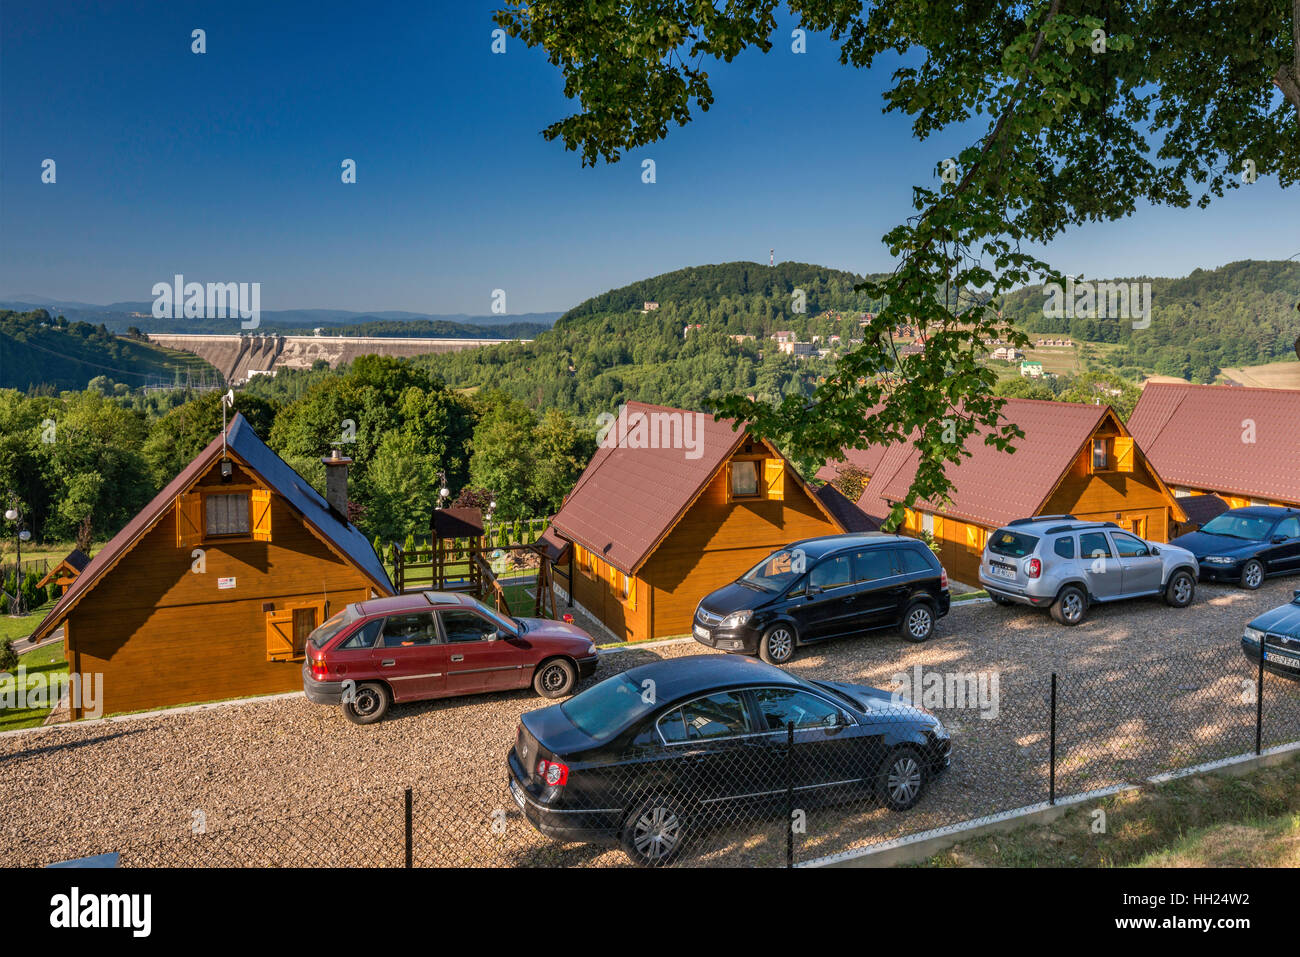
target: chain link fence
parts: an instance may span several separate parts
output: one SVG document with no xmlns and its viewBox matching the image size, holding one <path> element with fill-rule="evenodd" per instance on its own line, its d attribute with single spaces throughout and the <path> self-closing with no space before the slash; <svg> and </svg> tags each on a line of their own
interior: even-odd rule
<svg viewBox="0 0 1300 957">
<path fill-rule="evenodd" d="M 902 837 L 954 829 L 973 819 L 1147 779 L 1151 776 L 1300 740 L 1300 683 L 1271 673 L 1230 647 L 1090 670 L 1039 675 L 905 674 L 904 698 L 860 715 L 830 692 L 793 700 L 717 693 L 660 719 L 649 736 L 635 740 L 613 761 L 567 766 L 523 729 L 497 771 L 438 785 L 425 784 L 269 819 L 246 817 L 150 840 L 106 841 L 97 851 L 119 851 L 121 866 L 565 867 L 630 865 L 784 867 L 862 850 Z M 943 720 L 944 733 L 907 702 L 914 702 Z"/>
</svg>

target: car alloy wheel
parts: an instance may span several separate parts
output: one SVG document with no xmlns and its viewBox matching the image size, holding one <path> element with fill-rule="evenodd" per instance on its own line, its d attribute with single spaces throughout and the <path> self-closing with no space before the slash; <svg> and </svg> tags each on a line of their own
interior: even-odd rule
<svg viewBox="0 0 1300 957">
<path fill-rule="evenodd" d="M 910 636 L 915 640 L 922 640 L 928 637 L 933 627 L 933 621 L 931 612 L 926 606 L 922 605 L 912 610 L 908 617 L 907 627 Z"/>
<path fill-rule="evenodd" d="M 878 771 L 877 786 L 880 797 L 892 811 L 905 811 L 914 806 L 919 799 L 925 783 L 926 773 L 920 753 L 911 745 L 905 745 L 890 753 Z"/>
<path fill-rule="evenodd" d="M 631 842 L 638 856 L 647 864 L 653 865 L 668 862 L 679 848 L 682 829 L 680 818 L 672 808 L 657 804 L 649 804 L 639 813 L 631 829 Z"/>
<path fill-rule="evenodd" d="M 1262 566 L 1258 561 L 1252 560 L 1244 568 L 1242 574 L 1242 584 L 1247 588 L 1253 590 L 1259 588 L 1263 580 L 1263 570 Z"/>
<path fill-rule="evenodd" d="M 1173 595 L 1175 602 L 1180 606 L 1184 606 L 1191 602 L 1193 588 L 1193 584 L 1190 576 L 1185 573 L 1180 573 L 1175 580 L 1173 590 Z"/>
<path fill-rule="evenodd" d="M 791 631 L 784 627 L 778 627 L 769 632 L 764 641 L 767 661 L 774 664 L 780 664 L 788 661 L 792 658 L 794 649 L 794 637 Z"/>
</svg>

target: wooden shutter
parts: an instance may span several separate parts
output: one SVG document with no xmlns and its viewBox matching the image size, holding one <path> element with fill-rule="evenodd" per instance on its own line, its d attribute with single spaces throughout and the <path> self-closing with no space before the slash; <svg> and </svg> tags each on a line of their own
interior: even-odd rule
<svg viewBox="0 0 1300 957">
<path fill-rule="evenodd" d="M 627 586 L 627 593 L 626 600 L 629 608 L 635 611 L 636 605 L 636 587 L 637 579 L 632 576 L 626 576 Z"/>
<path fill-rule="evenodd" d="M 982 544 L 980 541 L 980 529 L 977 525 L 966 524 L 966 532 L 967 546 L 969 551 L 974 554 L 982 554 Z"/>
<path fill-rule="evenodd" d="M 764 459 L 764 481 L 767 498 L 775 500 L 784 500 L 784 493 L 785 462 L 781 459 L 776 458 Z"/>
<path fill-rule="evenodd" d="M 294 612 L 289 610 L 267 612 L 266 619 L 267 660 L 272 661 L 289 661 L 295 657 L 294 625 Z"/>
<path fill-rule="evenodd" d="M 318 627 L 323 609 L 320 605 L 292 609 L 293 658 L 304 658 L 307 640 L 311 633 Z"/>
<path fill-rule="evenodd" d="M 253 538 L 259 541 L 271 541 L 272 496 L 270 490 L 260 489 L 253 489 L 250 495 L 251 519 L 251 527 Z"/>
<path fill-rule="evenodd" d="M 199 544 L 203 539 L 204 527 L 202 495 L 196 491 L 179 495 L 175 503 L 177 538 L 177 547 L 183 548 Z"/>
<path fill-rule="evenodd" d="M 1115 437 L 1114 442 L 1115 469 L 1120 472 L 1133 472 L 1135 468 L 1134 440 L 1130 437 Z"/>
</svg>

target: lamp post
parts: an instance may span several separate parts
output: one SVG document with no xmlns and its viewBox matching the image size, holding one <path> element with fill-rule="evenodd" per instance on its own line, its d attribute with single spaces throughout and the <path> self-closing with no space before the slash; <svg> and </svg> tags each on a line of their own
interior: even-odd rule
<svg viewBox="0 0 1300 957">
<path fill-rule="evenodd" d="M 17 498 L 11 492 L 10 497 L 11 506 L 4 513 L 5 519 L 15 524 L 16 552 L 15 579 L 15 594 L 10 610 L 11 617 L 19 617 L 25 614 L 25 609 L 22 588 L 21 543 L 30 540 L 31 534 L 24 526 L 24 522 Z"/>
</svg>

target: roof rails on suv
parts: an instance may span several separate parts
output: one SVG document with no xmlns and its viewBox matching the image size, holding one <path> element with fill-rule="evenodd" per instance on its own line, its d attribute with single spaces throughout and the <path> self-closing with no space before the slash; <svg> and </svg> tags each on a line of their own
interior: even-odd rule
<svg viewBox="0 0 1300 957">
<path fill-rule="evenodd" d="M 1055 526 L 1051 527 L 1046 530 L 1046 534 L 1055 534 L 1100 527 L 1120 528 L 1114 521 L 1106 521 L 1104 522 L 1081 522 L 1077 524 L 1068 524 Z"/>
<path fill-rule="evenodd" d="M 1074 515 L 1066 514 L 1056 514 L 1054 515 L 1039 515 L 1027 518 L 1023 518 L 1014 520 L 1009 523 L 1010 526 L 1016 526 L 1036 523 L 1053 520 L 1067 520 L 1072 521 L 1076 520 Z"/>
</svg>

